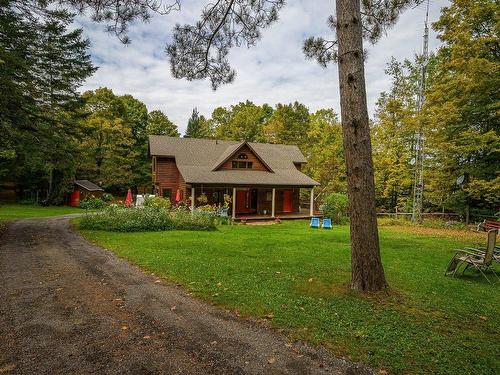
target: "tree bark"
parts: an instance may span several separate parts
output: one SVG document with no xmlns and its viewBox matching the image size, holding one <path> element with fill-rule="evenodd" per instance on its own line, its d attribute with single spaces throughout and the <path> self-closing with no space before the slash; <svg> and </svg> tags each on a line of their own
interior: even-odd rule
<svg viewBox="0 0 500 375">
<path fill-rule="evenodd" d="M 351 243 L 351 259 L 352 271 L 351 288 L 366 291 L 379 291 L 387 286 L 381 261 L 377 225 L 375 205 L 375 191 L 369 121 L 366 98 L 361 16 L 360 11 L 360 0 L 336 0 L 338 55 L 341 115 L 343 134 L 343 144 L 346 162 L 348 187 Z"/>
</svg>

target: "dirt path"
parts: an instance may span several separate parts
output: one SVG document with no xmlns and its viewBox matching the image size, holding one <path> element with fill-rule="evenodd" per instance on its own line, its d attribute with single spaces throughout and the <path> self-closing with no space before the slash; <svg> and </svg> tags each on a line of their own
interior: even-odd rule
<svg viewBox="0 0 500 375">
<path fill-rule="evenodd" d="M 193 299 L 181 288 L 162 282 L 106 251 L 90 244 L 71 230 L 67 218 L 22 220 L 12 223 L 0 240 L 0 373 L 25 374 L 84 374 L 88 373 L 113 374 L 358 374 L 367 372 L 349 362 L 331 357 L 323 350 L 317 350 L 298 343 L 291 345 L 280 334 L 259 325 L 239 319 L 226 312 Z"/>
</svg>

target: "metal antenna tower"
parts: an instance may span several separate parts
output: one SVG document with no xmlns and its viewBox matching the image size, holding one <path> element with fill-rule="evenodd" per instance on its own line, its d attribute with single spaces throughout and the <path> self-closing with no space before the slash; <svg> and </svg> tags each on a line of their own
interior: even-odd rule
<svg viewBox="0 0 500 375">
<path fill-rule="evenodd" d="M 413 189 L 413 198 L 412 221 L 413 223 L 421 221 L 422 217 L 423 194 L 424 182 L 423 176 L 424 168 L 424 139 L 422 122 L 419 118 L 419 126 L 415 135 L 414 155 L 415 165 L 415 171 Z M 429 0 L 427 2 L 425 23 L 423 40 L 422 65 L 417 100 L 417 114 L 420 114 L 424 103 L 425 97 L 426 80 L 428 59 L 428 48 L 429 30 L 428 26 L 429 12 Z"/>
</svg>

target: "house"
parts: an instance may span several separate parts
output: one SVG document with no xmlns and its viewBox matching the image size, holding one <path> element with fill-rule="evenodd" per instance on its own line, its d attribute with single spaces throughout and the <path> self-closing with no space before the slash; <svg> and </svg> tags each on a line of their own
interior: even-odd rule
<svg viewBox="0 0 500 375">
<path fill-rule="evenodd" d="M 152 159 L 152 171 L 155 193 L 168 198 L 173 202 L 183 201 L 194 209 L 195 205 L 206 204 L 224 204 L 224 196 L 231 197 L 230 211 L 233 218 L 253 216 L 273 217 L 296 216 L 302 213 L 299 200 L 300 189 L 309 189 L 311 193 L 308 210 L 301 217 L 313 216 L 314 188 L 320 184 L 300 171 L 307 160 L 296 145 L 288 145 L 187 138 L 179 138 L 164 136 L 149 136 L 149 154 Z M 202 195 L 207 196 L 207 202 L 199 202 Z"/>
<path fill-rule="evenodd" d="M 75 180 L 74 183 L 73 190 L 70 194 L 68 204 L 73 207 L 78 207 L 81 199 L 82 200 L 92 196 L 96 197 L 100 197 L 104 194 L 104 189 L 92 182 L 88 180 Z"/>
</svg>

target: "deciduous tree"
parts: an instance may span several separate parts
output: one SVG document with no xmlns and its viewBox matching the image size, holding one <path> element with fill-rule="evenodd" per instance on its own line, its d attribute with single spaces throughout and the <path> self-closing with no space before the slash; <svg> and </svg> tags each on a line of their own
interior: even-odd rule
<svg viewBox="0 0 500 375">
<path fill-rule="evenodd" d="M 179 137 L 178 127 L 168 119 L 168 118 L 162 111 L 158 110 L 154 110 L 148 114 L 147 127 L 147 135 L 164 135 L 174 137 Z"/>
<path fill-rule="evenodd" d="M 430 180 L 431 197 L 444 200 L 444 206 L 465 212 L 465 206 L 471 204 L 480 209 L 496 209 L 500 203 L 500 177 L 497 166 L 500 159 L 500 103 L 498 99 L 500 83 L 500 39 L 498 23 L 499 2 L 492 0 L 479 0 L 475 1 L 455 0 L 449 6 L 443 9 L 440 19 L 433 26 L 438 33 L 438 38 L 445 44 L 438 50 L 436 70 L 433 87 L 428 94 L 426 109 L 433 135 L 427 144 L 433 153 L 433 173 Z M 467 178 L 463 189 L 455 184 L 456 178 L 464 174 Z"/>
</svg>

